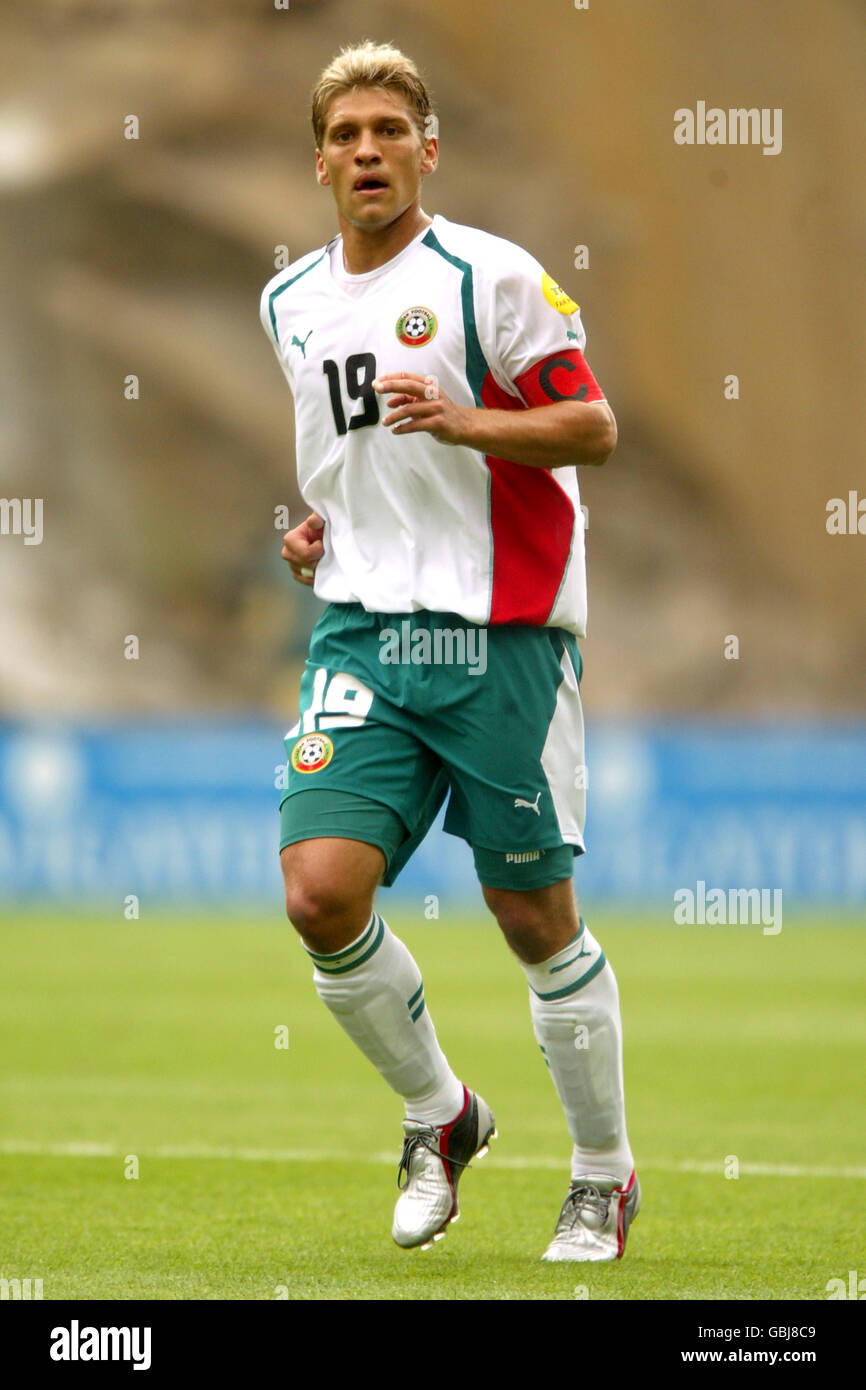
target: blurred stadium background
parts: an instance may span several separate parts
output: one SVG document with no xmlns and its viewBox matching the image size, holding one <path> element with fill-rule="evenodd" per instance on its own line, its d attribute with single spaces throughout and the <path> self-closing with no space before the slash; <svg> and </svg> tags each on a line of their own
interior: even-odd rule
<svg viewBox="0 0 866 1390">
<path fill-rule="evenodd" d="M 584 907 L 616 962 L 624 999 L 634 1147 L 668 1173 L 691 1163 L 699 1272 L 664 1273 L 679 1257 L 673 1187 L 660 1196 L 648 1164 L 646 1297 L 742 1296 L 737 1260 L 758 1260 L 749 1295 L 809 1297 L 858 1258 L 852 1245 L 823 1270 L 830 1230 L 842 1239 L 835 1197 L 799 1168 L 772 1191 L 779 1219 L 770 1233 L 766 1188 L 726 1207 L 727 1234 L 718 1235 L 718 1188 L 700 1187 L 729 1152 L 776 1164 L 862 1164 L 863 1134 L 849 1106 L 862 1072 L 862 927 L 866 897 L 866 536 L 827 534 L 827 503 L 864 482 L 864 9 L 853 0 L 697 5 L 691 0 L 481 1 L 293 0 L 285 11 L 267 0 L 35 0 L 0 10 L 0 450 L 3 498 L 44 498 L 43 543 L 0 535 L 0 926 L 4 941 L 0 1165 L 17 1195 L 1 1273 L 54 1273 L 53 1290 L 86 1296 L 261 1296 L 285 1274 L 263 1262 L 258 1285 L 233 1244 L 220 1248 L 208 1189 L 190 1176 L 149 1198 L 154 1254 L 106 1203 L 117 1155 L 185 1143 L 200 1155 L 234 1142 L 315 1148 L 349 1142 L 322 1098 L 340 1098 L 362 1149 L 395 1105 L 316 1006 L 299 951 L 250 924 L 282 924 L 275 783 L 318 600 L 289 579 L 273 509 L 306 514 L 295 487 L 290 395 L 258 322 L 258 296 L 283 245 L 293 259 L 334 234 L 331 197 L 315 184 L 307 96 L 320 69 L 344 43 L 367 37 L 397 42 L 429 77 L 439 112 L 442 159 L 423 206 L 526 245 L 581 304 L 591 364 L 618 416 L 620 446 L 604 470 L 584 470 L 590 609 L 583 690 L 588 730 L 589 852 L 575 874 Z M 480 905 L 467 847 L 434 831 L 382 907 L 424 956 L 429 991 L 466 1067 L 500 1069 L 501 1106 L 530 1167 L 563 1152 L 561 1123 L 521 1009 L 524 987 L 492 929 L 472 929 Z M 672 928 L 673 892 L 702 880 L 712 887 L 782 889 L 785 915 L 827 930 L 825 953 L 797 933 L 708 935 Z M 675 145 L 674 110 L 709 105 L 783 109 L 783 151 Z M 501 1171 L 501 1216 L 523 1260 L 514 1212 L 535 1201 L 545 1223 L 560 1201 L 561 1173 L 540 1196 L 527 1174 Z M 265 1037 L 286 1015 L 302 1036 L 292 1083 L 264 1074 L 250 1019 Z M 456 967 L 453 927 L 465 927 L 469 958 L 500 974 L 479 1031 L 466 1011 L 476 991 Z M 320 1206 L 327 1180 L 309 1163 L 305 1295 L 315 1298 Z M 177 1285 L 159 1263 L 196 1205 L 196 1254 Z M 67 1203 L 73 1189 L 91 1213 L 88 1280 Z M 249 1188 L 248 1228 L 268 1229 L 266 1180 Z M 819 1275 L 787 1269 L 820 1233 Z M 224 1191 L 226 1223 L 236 1211 L 240 1167 Z M 156 916 L 173 930 L 154 938 L 143 927 Z M 139 400 L 124 397 L 128 375 L 140 378 Z M 723 380 L 734 373 L 741 395 L 726 400 Z M 123 138 L 128 115 L 141 123 L 137 141 Z M 575 247 L 589 247 L 589 268 L 575 269 Z M 626 933 L 653 912 L 633 947 Z M 123 916 L 134 894 L 141 923 Z"/>
<path fill-rule="evenodd" d="M 862 537 L 828 535 L 825 505 L 863 480 L 864 275 L 863 12 L 842 0 L 822 6 L 819 43 L 810 0 L 759 10 L 744 0 L 711 11 L 677 0 L 578 10 L 560 0 L 503 6 L 294 0 L 286 11 L 263 1 L 37 0 L 0 16 L 6 67 L 0 103 L 2 494 L 44 498 L 44 543 L 0 536 L 0 881 L 4 897 L 147 894 L 272 895 L 274 778 L 318 601 L 291 581 L 280 558 L 274 507 L 305 513 L 294 485 L 290 397 L 257 320 L 257 297 L 281 245 L 295 258 L 333 234 L 331 198 L 314 183 L 307 107 L 311 81 L 341 43 L 370 35 L 402 44 L 428 73 L 439 108 L 443 158 L 424 205 L 526 244 L 582 304 L 591 363 L 617 411 L 621 443 L 609 467 L 581 474 L 589 516 L 590 635 L 585 644 L 584 696 L 592 748 L 586 889 L 633 898 L 722 872 L 821 898 L 861 902 L 864 890 L 866 599 Z M 700 101 L 784 109 L 783 153 L 769 158 L 753 147 L 680 148 L 672 139 L 674 109 Z M 433 843 L 406 884 L 438 874 L 472 888 L 461 845 Z M 125 635 L 140 638 L 140 660 L 124 659 Z M 724 398 L 726 374 L 739 376 L 740 400 Z M 124 119 L 138 116 L 140 139 L 124 139 Z M 127 375 L 139 376 L 140 399 L 125 399 Z M 576 246 L 589 247 L 589 269 L 574 269 Z M 739 638 L 739 659 L 724 659 L 727 636 Z"/>
</svg>

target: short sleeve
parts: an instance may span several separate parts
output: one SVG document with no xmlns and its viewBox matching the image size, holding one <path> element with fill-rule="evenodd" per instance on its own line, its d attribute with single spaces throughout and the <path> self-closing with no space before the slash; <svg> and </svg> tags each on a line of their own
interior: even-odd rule
<svg viewBox="0 0 866 1390">
<path fill-rule="evenodd" d="M 492 297 L 495 358 L 499 373 L 530 406 L 572 399 L 590 402 L 604 400 L 604 394 L 595 379 L 584 356 L 586 338 L 578 305 L 527 252 L 513 258 L 496 276 Z"/>
<path fill-rule="evenodd" d="M 280 277 L 277 277 L 268 282 L 261 294 L 259 308 L 259 315 L 263 330 L 291 387 L 293 387 L 293 381 L 290 369 L 280 345 L 273 308 L 273 293 L 278 286 Z"/>
<path fill-rule="evenodd" d="M 272 344 L 274 343 L 274 333 L 269 321 L 269 299 L 270 283 L 263 290 L 260 297 L 259 310 L 259 315 L 262 327 L 265 333 L 271 340 Z"/>
</svg>

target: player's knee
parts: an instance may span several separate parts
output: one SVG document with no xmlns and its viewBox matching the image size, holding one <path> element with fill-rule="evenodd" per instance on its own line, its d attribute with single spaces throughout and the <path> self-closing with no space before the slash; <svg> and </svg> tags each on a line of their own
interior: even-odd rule
<svg viewBox="0 0 866 1390">
<path fill-rule="evenodd" d="M 341 949 L 360 933 L 369 919 L 371 908 L 370 895 L 362 892 L 345 880 L 297 873 L 287 873 L 285 881 L 285 900 L 288 919 L 308 946 L 312 949 L 327 954 Z"/>
<path fill-rule="evenodd" d="M 545 914 L 529 901 L 526 894 L 485 889 L 484 897 L 500 928 L 507 938 L 531 936 L 544 929 L 546 922 Z"/>
<path fill-rule="evenodd" d="M 332 840 L 304 841 L 288 845 L 281 852 L 287 916 L 311 950 L 327 954 L 342 949 L 364 930 L 370 919 L 373 899 L 382 873 L 384 858 L 381 850 L 363 843 L 338 838 Z"/>
<path fill-rule="evenodd" d="M 561 949 L 564 940 L 577 931 L 578 925 L 577 911 L 570 883 L 565 887 L 557 883 L 549 888 L 536 891 L 524 892 L 483 888 L 484 897 L 488 907 L 495 917 L 509 945 L 521 959 L 532 962 L 543 959 Z"/>
<path fill-rule="evenodd" d="M 555 952 L 557 946 L 551 930 L 551 924 L 529 907 L 515 908 L 509 905 L 501 908 L 494 913 L 500 928 L 509 946 L 521 960 L 532 961 L 545 958 Z"/>
<path fill-rule="evenodd" d="M 292 879 L 285 885 L 286 910 L 289 921 L 305 939 L 313 943 L 337 923 L 344 919 L 353 905 L 345 892 L 341 892 L 337 886 Z"/>
</svg>

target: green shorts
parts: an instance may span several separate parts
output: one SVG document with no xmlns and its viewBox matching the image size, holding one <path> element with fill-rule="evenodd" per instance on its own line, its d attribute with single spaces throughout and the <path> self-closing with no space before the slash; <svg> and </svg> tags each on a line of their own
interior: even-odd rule
<svg viewBox="0 0 866 1390">
<path fill-rule="evenodd" d="M 298 841 L 325 836 L 356 839 L 380 846 L 386 861 L 384 884 L 391 885 L 430 827 L 447 796 L 445 830 L 471 844 L 479 878 L 489 888 L 535 889 L 571 876 L 574 856 L 583 852 L 586 777 L 582 712 L 579 691 L 582 661 L 575 637 L 562 629 L 521 626 L 479 627 L 453 614 L 418 611 L 408 614 L 371 613 L 357 603 L 329 604 L 316 626 L 301 686 L 299 723 L 286 735 L 287 775 L 281 806 L 281 848 Z"/>
</svg>

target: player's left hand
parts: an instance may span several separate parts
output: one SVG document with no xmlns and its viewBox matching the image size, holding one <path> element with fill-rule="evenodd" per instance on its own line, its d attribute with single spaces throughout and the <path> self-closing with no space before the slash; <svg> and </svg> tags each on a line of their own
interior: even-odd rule
<svg viewBox="0 0 866 1390">
<path fill-rule="evenodd" d="M 464 443 L 468 436 L 469 420 L 475 408 L 458 406 L 443 393 L 434 376 L 405 373 L 378 376 L 372 383 L 373 389 L 388 397 L 386 403 L 391 412 L 382 419 L 382 425 L 392 428 L 392 433 L 403 435 L 421 431 L 430 433 L 440 442 L 454 445 Z"/>
</svg>

